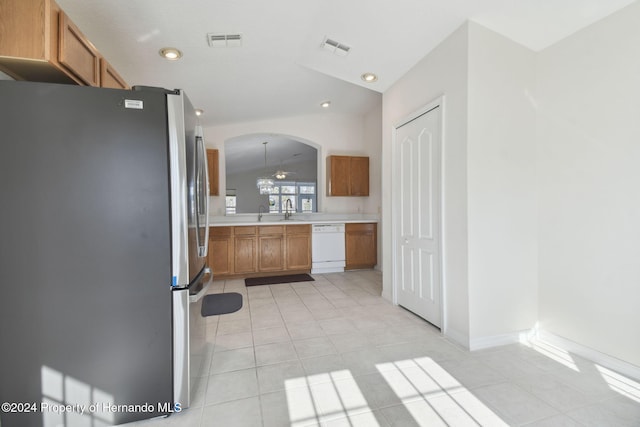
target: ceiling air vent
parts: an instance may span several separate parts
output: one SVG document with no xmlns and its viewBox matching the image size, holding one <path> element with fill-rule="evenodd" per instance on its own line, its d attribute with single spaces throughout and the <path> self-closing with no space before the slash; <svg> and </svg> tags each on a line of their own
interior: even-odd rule
<svg viewBox="0 0 640 427">
<path fill-rule="evenodd" d="M 347 56 L 351 48 L 350 46 L 340 43 L 332 39 L 325 37 L 321 46 L 326 50 L 334 53 L 339 56 Z"/>
<path fill-rule="evenodd" d="M 242 46 L 242 34 L 239 33 L 235 34 L 226 34 L 212 33 L 208 33 L 207 36 L 208 43 L 210 47 L 218 48 L 233 47 L 238 47 Z"/>
</svg>

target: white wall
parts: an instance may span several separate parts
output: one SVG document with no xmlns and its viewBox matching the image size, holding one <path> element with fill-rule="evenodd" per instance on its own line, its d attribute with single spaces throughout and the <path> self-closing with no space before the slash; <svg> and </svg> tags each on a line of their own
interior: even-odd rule
<svg viewBox="0 0 640 427">
<path fill-rule="evenodd" d="M 537 235 L 535 163 L 535 111 L 531 96 L 535 86 L 535 53 L 475 23 L 467 23 L 459 29 L 415 66 L 411 71 L 383 95 L 383 175 L 391 178 L 383 181 L 383 238 L 387 243 L 384 249 L 384 294 L 390 298 L 392 281 L 391 266 L 392 262 L 391 223 L 393 177 L 391 173 L 392 155 L 391 138 L 393 129 L 401 120 L 442 94 L 445 98 L 443 156 L 444 221 L 443 232 L 445 309 L 445 333 L 465 346 L 474 347 L 488 345 L 497 337 L 533 328 L 537 320 Z"/>
<path fill-rule="evenodd" d="M 640 54 L 640 4 L 636 3 L 541 52 L 538 56 L 537 79 L 538 126 L 539 210 L 540 225 L 539 258 L 540 325 L 543 329 L 640 367 Z"/>
<path fill-rule="evenodd" d="M 392 194 L 394 179 L 391 173 L 392 163 L 392 138 L 393 126 L 400 124 L 403 119 L 445 93 L 444 118 L 445 122 L 443 151 L 444 223 L 443 233 L 444 249 L 444 279 L 446 283 L 446 334 L 467 347 L 469 335 L 467 268 L 467 189 L 466 166 L 467 114 L 467 44 L 468 29 L 466 24 L 451 35 L 423 59 L 395 84 L 383 94 L 383 102 L 382 197 L 383 278 L 383 296 L 391 299 L 392 275 Z"/>
<path fill-rule="evenodd" d="M 363 131 L 365 145 L 370 158 L 369 173 L 370 195 L 364 201 L 363 211 L 367 213 L 375 213 L 380 214 L 382 211 L 381 201 L 382 195 L 382 101 L 364 116 Z M 379 223 L 377 235 L 377 257 L 378 263 L 375 269 L 382 270 L 383 249 L 385 242 L 382 236 L 382 229 Z"/>
<path fill-rule="evenodd" d="M 531 329 L 535 326 L 538 314 L 537 275 L 537 221 L 535 163 L 535 134 L 536 118 L 533 97 L 535 86 L 535 53 L 528 49 L 478 24 L 469 22 L 467 174 L 468 210 L 468 261 L 470 325 L 470 348 L 480 347 L 498 342 L 500 336 Z"/>
<path fill-rule="evenodd" d="M 370 197 L 363 199 L 363 211 L 367 213 L 381 213 L 382 175 L 382 101 L 363 116 L 363 141 L 365 149 L 370 158 L 369 182 L 370 186 Z"/>
<path fill-rule="evenodd" d="M 319 207 L 321 212 L 330 213 L 376 213 L 380 198 L 380 188 L 371 184 L 370 197 L 326 197 L 326 156 L 335 154 L 363 155 L 373 157 L 379 156 L 379 142 L 375 141 L 375 128 L 370 114 L 376 115 L 374 111 L 364 116 L 358 115 L 343 115 L 330 113 L 290 117 L 275 119 L 231 124 L 203 129 L 207 147 L 220 149 L 220 189 L 226 189 L 224 159 L 224 141 L 232 137 L 256 133 L 271 133 L 287 135 L 315 143 L 320 146 L 319 155 L 321 159 L 321 167 L 318 174 L 319 194 Z M 224 215 L 224 197 L 211 197 L 211 210 L 214 215 Z"/>
<path fill-rule="evenodd" d="M 0 72 L 0 80 L 14 80 L 14 79 L 1 71 Z"/>
</svg>

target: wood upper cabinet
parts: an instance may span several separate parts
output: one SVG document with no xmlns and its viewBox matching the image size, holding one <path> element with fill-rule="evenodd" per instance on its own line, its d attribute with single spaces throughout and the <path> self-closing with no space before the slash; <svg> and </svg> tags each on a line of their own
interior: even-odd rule
<svg viewBox="0 0 640 427">
<path fill-rule="evenodd" d="M 219 150 L 215 149 L 207 149 L 207 153 L 208 171 L 209 178 L 210 196 L 219 196 Z"/>
<path fill-rule="evenodd" d="M 327 195 L 332 196 L 349 196 L 350 194 L 349 188 L 350 174 L 350 156 L 327 156 Z"/>
<path fill-rule="evenodd" d="M 369 196 L 369 158 L 360 156 L 327 156 L 327 196 Z"/>
<path fill-rule="evenodd" d="M 65 67 L 83 83 L 90 86 L 100 86 L 100 55 L 93 45 L 82 33 L 78 28 L 67 16 L 64 12 L 59 11 L 59 42 L 58 61 Z"/>
<path fill-rule="evenodd" d="M 350 173 L 349 177 L 350 187 L 350 196 L 369 196 L 369 157 L 350 157 Z"/>
<path fill-rule="evenodd" d="M 105 88 L 124 89 L 128 89 L 130 88 L 124 80 L 110 64 L 103 58 L 101 58 L 100 63 L 100 86 Z"/>
<path fill-rule="evenodd" d="M 345 226 L 345 237 L 346 269 L 354 269 L 373 268 L 377 263 L 377 223 L 347 223 Z"/>
<path fill-rule="evenodd" d="M 80 83 L 75 76 L 69 74 L 63 66 L 58 62 L 59 19 L 60 9 L 55 2 L 48 0 L 0 0 L 0 70 L 18 80 L 48 81 L 58 83 Z"/>
<path fill-rule="evenodd" d="M 311 269 L 311 225 L 286 225 L 286 270 L 307 270 Z"/>
<path fill-rule="evenodd" d="M 102 85 L 101 55 L 90 42 L 53 0 L 0 0 L 0 70 L 18 80 L 36 81 L 97 86 Z M 116 73 L 109 65 L 104 87 L 111 87 Z"/>
</svg>

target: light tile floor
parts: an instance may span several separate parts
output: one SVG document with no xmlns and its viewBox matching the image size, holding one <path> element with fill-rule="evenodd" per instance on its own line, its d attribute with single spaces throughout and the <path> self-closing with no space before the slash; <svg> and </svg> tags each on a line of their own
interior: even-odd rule
<svg viewBox="0 0 640 427">
<path fill-rule="evenodd" d="M 206 330 L 207 348 L 203 356 L 193 360 L 205 368 L 205 374 L 196 380 L 197 388 L 192 407 L 167 418 L 135 423 L 127 426 L 153 427 L 158 426 L 210 427 L 361 426 L 528 426 L 640 426 L 640 384 L 579 357 L 543 343 L 519 344 L 470 353 L 441 336 L 437 329 L 405 310 L 381 298 L 381 274 L 374 271 L 357 271 L 337 274 L 315 275 L 316 281 L 245 288 L 243 280 L 215 281 L 213 292 L 238 292 L 244 295 L 244 307 L 236 313 L 207 318 Z"/>
</svg>

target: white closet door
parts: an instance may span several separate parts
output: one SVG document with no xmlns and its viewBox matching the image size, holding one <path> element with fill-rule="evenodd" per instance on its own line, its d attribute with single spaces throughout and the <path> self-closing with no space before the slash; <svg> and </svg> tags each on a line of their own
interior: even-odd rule
<svg viewBox="0 0 640 427">
<path fill-rule="evenodd" d="M 408 309 L 436 326 L 441 327 L 441 246 L 440 242 L 441 182 L 441 107 L 438 106 L 396 129 L 397 167 L 400 182 L 396 185 L 395 200 L 398 216 L 396 223 L 396 287 L 398 304 Z"/>
</svg>

